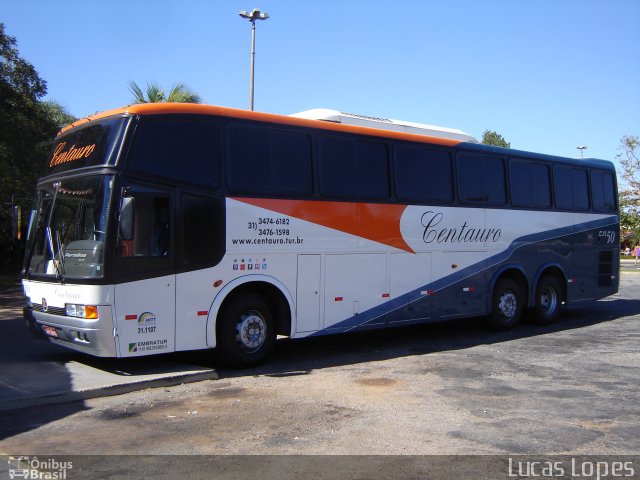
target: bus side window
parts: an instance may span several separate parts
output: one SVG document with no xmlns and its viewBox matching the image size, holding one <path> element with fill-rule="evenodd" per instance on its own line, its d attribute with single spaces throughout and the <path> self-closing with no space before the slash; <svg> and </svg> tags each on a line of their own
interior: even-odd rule
<svg viewBox="0 0 640 480">
<path fill-rule="evenodd" d="M 341 136 L 333 135 L 321 135 L 319 138 L 320 190 L 323 195 L 328 197 L 351 198 L 370 200 L 382 200 L 388 198 L 390 190 L 389 185 L 388 152 L 386 144 L 381 142 L 358 140 L 345 135 Z"/>
<path fill-rule="evenodd" d="M 549 175 L 549 169 L 547 165 L 543 164 L 529 162 L 525 160 L 510 159 L 509 163 L 510 173 L 510 188 L 512 204 L 517 207 L 532 208 L 538 208 L 542 209 L 551 207 L 551 189 Z"/>
<path fill-rule="evenodd" d="M 157 118 L 145 118 L 139 127 L 136 136 L 128 162 L 129 169 L 143 173 L 169 178 L 183 182 L 193 183 L 211 188 L 218 184 L 219 156 L 219 139 L 218 128 L 215 122 L 198 118 L 185 118 L 179 119 L 167 118 L 158 114 Z"/>
<path fill-rule="evenodd" d="M 309 135 L 267 127 L 232 125 L 227 128 L 226 158 L 227 162 L 227 181 L 232 191 L 237 193 L 291 195 L 310 195 L 313 190 L 311 143 Z"/>
<path fill-rule="evenodd" d="M 395 168 L 396 194 L 401 201 L 430 203 L 428 202 L 445 203 L 453 201 L 454 195 L 451 157 L 448 152 L 433 150 L 420 145 L 400 144 L 394 148 L 395 158 Z"/>
<path fill-rule="evenodd" d="M 121 245 L 121 257 L 157 257 L 168 256 L 170 252 L 170 221 L 169 198 L 165 196 L 155 196 L 147 194 L 134 195 L 134 204 L 132 235 L 131 239 L 124 239 Z"/>
<path fill-rule="evenodd" d="M 483 155 L 472 154 L 463 152 L 458 154 L 457 158 L 458 176 L 458 185 L 460 198 L 461 202 L 473 204 L 497 205 L 504 205 L 507 201 L 505 182 L 504 162 L 502 158 Z"/>
<path fill-rule="evenodd" d="M 221 259 L 224 253 L 224 223 L 220 201 L 214 197 L 192 194 L 182 194 L 180 216 L 182 225 L 181 232 L 181 263 L 183 267 L 189 267 L 195 265 L 204 265 L 216 263 Z"/>
<path fill-rule="evenodd" d="M 611 173 L 599 171 L 593 171 L 591 176 L 592 180 L 591 183 L 593 206 L 595 210 L 606 212 L 614 212 L 616 207 L 615 188 L 615 183 L 613 175 Z"/>
<path fill-rule="evenodd" d="M 584 211 L 589 209 L 589 196 L 587 176 L 587 170 L 564 166 L 554 166 L 554 181 L 556 205 L 559 209 Z"/>
</svg>

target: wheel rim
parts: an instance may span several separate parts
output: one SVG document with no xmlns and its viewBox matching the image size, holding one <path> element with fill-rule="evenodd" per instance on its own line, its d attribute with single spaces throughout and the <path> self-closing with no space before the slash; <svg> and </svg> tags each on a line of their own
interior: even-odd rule
<svg viewBox="0 0 640 480">
<path fill-rule="evenodd" d="M 517 298 L 515 294 L 511 291 L 507 291 L 502 293 L 499 298 L 498 309 L 501 315 L 506 318 L 509 319 L 513 318 L 516 314 L 517 310 Z"/>
<path fill-rule="evenodd" d="M 555 313 L 558 305 L 558 296 L 555 288 L 547 287 L 542 290 L 540 298 L 540 305 L 544 314 L 549 315 Z"/>
<path fill-rule="evenodd" d="M 251 353 L 260 349 L 263 345 L 266 339 L 267 331 L 267 323 L 258 311 L 249 311 L 241 316 L 236 326 L 235 333 L 235 337 L 236 341 L 242 350 L 247 353 Z"/>
</svg>

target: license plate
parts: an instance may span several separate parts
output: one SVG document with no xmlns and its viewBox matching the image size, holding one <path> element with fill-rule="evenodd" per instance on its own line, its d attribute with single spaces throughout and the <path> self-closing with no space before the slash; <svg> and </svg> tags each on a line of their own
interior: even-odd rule
<svg viewBox="0 0 640 480">
<path fill-rule="evenodd" d="M 42 328 L 45 334 L 51 337 L 55 337 L 56 338 L 58 337 L 58 333 L 56 329 L 53 327 L 45 325 L 43 325 Z"/>
</svg>

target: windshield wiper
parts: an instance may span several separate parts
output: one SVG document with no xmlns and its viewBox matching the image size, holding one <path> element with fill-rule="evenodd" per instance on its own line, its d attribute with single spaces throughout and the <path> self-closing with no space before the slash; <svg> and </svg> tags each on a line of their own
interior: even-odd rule
<svg viewBox="0 0 640 480">
<path fill-rule="evenodd" d="M 63 273 L 64 267 L 64 259 L 63 259 L 59 237 L 56 237 L 56 242 L 58 247 L 58 254 L 56 254 L 51 227 L 51 222 L 53 218 L 53 213 L 58 192 L 61 182 L 53 183 L 54 193 L 51 203 L 45 231 L 47 243 L 52 257 L 52 262 L 56 271 L 56 278 L 60 278 L 62 284 L 64 281 Z"/>
</svg>

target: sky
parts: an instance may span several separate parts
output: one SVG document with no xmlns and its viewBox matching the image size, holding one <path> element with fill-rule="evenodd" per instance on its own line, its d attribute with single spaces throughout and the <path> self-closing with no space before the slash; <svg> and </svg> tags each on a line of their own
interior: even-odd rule
<svg viewBox="0 0 640 480">
<path fill-rule="evenodd" d="M 248 109 L 251 24 L 237 13 L 258 8 L 269 13 L 269 20 L 256 22 L 255 110 L 286 115 L 317 107 L 461 129 L 480 140 L 485 129 L 497 131 L 516 149 L 579 158 L 578 146 L 587 146 L 583 156 L 615 160 L 623 134 L 640 136 L 640 0 L 163 0 L 0 0 L 0 21 L 5 24 L 6 33 L 16 38 L 21 56 L 33 64 L 48 86 L 47 98 L 59 102 L 76 117 L 133 103 L 127 84 L 132 80 L 143 86 L 154 81 L 168 90 L 174 83 L 183 83 L 202 97 L 205 103 Z"/>
</svg>

